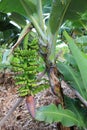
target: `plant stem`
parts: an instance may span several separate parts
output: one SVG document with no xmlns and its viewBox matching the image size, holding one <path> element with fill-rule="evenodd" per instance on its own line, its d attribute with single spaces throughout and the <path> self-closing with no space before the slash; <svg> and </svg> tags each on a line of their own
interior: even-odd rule
<svg viewBox="0 0 87 130">
<path fill-rule="evenodd" d="M 19 45 L 26 35 L 31 31 L 32 28 L 29 23 L 26 27 L 25 25 L 25 27 L 21 33 L 21 34 L 18 39 L 14 46 L 12 48 L 12 52 L 13 52 L 15 48 Z"/>
<path fill-rule="evenodd" d="M 39 20 L 40 26 L 44 32 L 44 26 L 43 17 L 42 13 L 43 15 L 42 10 L 42 0 L 37 0 L 37 9 L 38 7 L 37 11 L 38 9 Z"/>
<path fill-rule="evenodd" d="M 36 20 L 33 16 L 30 16 L 31 19 L 33 24 L 34 24 L 35 28 L 36 29 L 38 34 L 40 35 L 38 36 L 42 36 L 40 37 L 44 40 L 42 41 L 47 41 L 47 37 L 46 36 L 43 32 L 39 25 L 38 24 Z"/>
<path fill-rule="evenodd" d="M 22 4 L 24 9 L 26 12 L 26 13 L 35 27 L 35 29 L 36 29 L 38 34 L 40 35 L 38 36 L 42 36 L 40 37 L 44 40 L 42 41 L 47 41 L 47 38 L 45 34 L 44 34 L 37 21 L 36 18 L 34 18 L 33 14 L 30 14 L 28 8 L 26 8 L 26 2 L 25 4 L 22 0 L 21 3 Z M 36 16 L 37 16 L 37 15 L 36 14 Z"/>
<path fill-rule="evenodd" d="M 20 97 L 16 103 L 14 105 L 8 112 L 6 116 L 0 121 L 0 126 L 3 126 L 5 122 L 15 110 L 18 106 L 23 100 L 25 98 L 21 97 Z"/>
<path fill-rule="evenodd" d="M 87 101 L 79 94 L 80 93 L 75 90 L 74 91 L 75 91 L 75 94 L 82 103 L 87 107 Z"/>
<path fill-rule="evenodd" d="M 67 1 L 67 3 L 63 10 L 62 9 L 61 16 L 60 15 L 59 20 L 57 24 L 57 28 L 54 34 L 50 33 L 49 44 L 50 44 L 49 47 L 50 45 L 50 50 L 51 50 L 49 58 L 52 62 L 53 64 L 55 60 L 55 54 L 56 42 L 57 34 L 60 27 L 62 23 L 66 12 L 69 5 L 71 1 L 72 0 L 68 0 L 70 1 Z M 63 2 L 63 1 L 62 0 L 62 2 Z M 51 18 L 51 17 L 50 16 L 50 18 Z M 49 21 L 50 21 L 50 20 L 49 19 Z"/>
<path fill-rule="evenodd" d="M 79 92 L 74 89 L 63 80 L 61 81 L 61 85 L 62 87 L 62 81 L 63 83 L 64 84 L 65 84 L 67 88 L 70 88 L 75 96 L 87 107 L 87 101 L 81 96 Z"/>
</svg>

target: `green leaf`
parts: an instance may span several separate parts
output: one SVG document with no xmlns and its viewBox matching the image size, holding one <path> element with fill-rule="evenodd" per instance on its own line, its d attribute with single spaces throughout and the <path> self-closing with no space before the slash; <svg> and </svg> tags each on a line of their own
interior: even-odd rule
<svg viewBox="0 0 87 130">
<path fill-rule="evenodd" d="M 6 13 L 11 12 L 16 12 L 22 15 L 27 16 L 27 14 L 25 10 L 22 5 L 23 3 L 26 4 L 27 7 L 29 11 L 28 13 L 32 15 L 32 14 L 37 12 L 36 9 L 36 4 L 35 6 L 36 2 L 35 0 L 15 0 L 11 1 L 7 0 L 1 0 L 0 3 L 0 10 Z"/>
<path fill-rule="evenodd" d="M 71 54 L 66 53 L 64 56 L 64 58 L 67 60 L 65 61 L 69 63 L 69 65 L 70 65 L 75 69 L 78 71 L 78 67 L 74 58 Z"/>
<path fill-rule="evenodd" d="M 35 13 L 37 13 L 36 2 L 36 0 L 19 0 L 23 6 L 23 7 L 25 10 L 27 14 L 32 15 Z"/>
<path fill-rule="evenodd" d="M 71 0 L 71 2 L 66 12 L 65 17 L 64 19 L 67 20 L 65 19 L 73 20 L 77 20 L 81 18 L 80 14 L 85 12 L 86 10 L 87 12 L 87 0 Z"/>
<path fill-rule="evenodd" d="M 83 55 L 83 54 L 80 50 L 76 45 L 74 41 L 67 33 L 67 32 L 64 31 L 64 35 L 67 40 L 69 44 L 69 47 L 76 62 L 78 66 L 81 76 L 82 80 L 84 85 L 83 86 L 84 89 L 87 93 L 87 70 L 86 72 L 87 66 L 87 60 Z M 87 97 L 86 98 L 87 100 Z"/>
<path fill-rule="evenodd" d="M 82 45 L 87 45 L 87 36 L 82 36 L 75 39 L 76 44 L 77 43 L 78 43 Z"/>
<path fill-rule="evenodd" d="M 21 15 L 17 13 L 14 12 L 12 13 L 11 14 L 9 17 L 12 21 L 16 22 L 20 27 L 24 28 L 24 27 L 26 24 L 26 19 Z"/>
<path fill-rule="evenodd" d="M 67 98 L 69 97 L 65 97 L 64 99 L 66 107 L 70 110 L 74 112 L 76 114 L 77 118 L 80 123 L 80 126 L 87 127 L 87 122 L 86 124 L 87 116 L 87 109 L 81 106 L 80 102 L 78 100 Z"/>
<path fill-rule="evenodd" d="M 26 16 L 27 15 L 20 2 L 20 0 L 15 0 L 11 1 L 7 0 L 1 0 L 0 3 L 0 11 L 7 13 L 10 12 L 16 12 Z"/>
<path fill-rule="evenodd" d="M 52 8 L 50 16 L 49 23 L 50 29 L 52 34 L 55 34 L 56 32 L 59 28 L 61 24 L 66 11 L 69 4 L 71 0 L 64 0 L 66 1 L 63 0 L 63 3 L 62 0 L 54 0 L 52 6 Z"/>
<path fill-rule="evenodd" d="M 57 65 L 60 72 L 64 75 L 64 79 L 70 83 L 72 87 L 79 91 L 79 92 L 85 99 L 86 93 L 86 92 L 83 87 L 83 83 L 81 77 L 78 73 L 74 72 L 72 68 L 68 65 L 61 62 L 60 61 Z"/>
<path fill-rule="evenodd" d="M 50 28 L 52 34 L 56 34 L 55 33 L 58 29 L 62 23 L 64 21 L 68 19 L 74 21 L 72 20 L 77 20 L 81 18 L 81 15 L 80 14 L 85 12 L 86 10 L 87 12 L 87 1 L 85 0 L 81 1 L 83 0 L 54 0 L 52 6 L 52 8 L 49 22 Z"/>
<path fill-rule="evenodd" d="M 48 123 L 56 122 L 60 122 L 65 126 L 70 127 L 68 126 L 72 126 L 76 124 L 80 124 L 79 123 L 74 113 L 71 111 L 67 109 L 64 109 L 60 106 L 58 106 L 58 108 L 53 104 L 50 105 L 41 107 L 41 108 L 37 110 L 36 115 L 36 119 L 41 121 L 50 122 Z"/>
<path fill-rule="evenodd" d="M 39 23 L 39 17 L 37 11 L 37 1 L 35 0 L 16 0 L 12 1 L 6 0 L 1 0 L 0 3 L 0 10 L 6 13 L 11 12 L 11 13 L 14 12 L 18 13 L 26 17 L 31 20 L 31 21 L 34 25 L 36 29 L 39 34 L 43 39 L 44 41 L 48 39 L 47 38 L 41 29 L 38 23 Z"/>
</svg>

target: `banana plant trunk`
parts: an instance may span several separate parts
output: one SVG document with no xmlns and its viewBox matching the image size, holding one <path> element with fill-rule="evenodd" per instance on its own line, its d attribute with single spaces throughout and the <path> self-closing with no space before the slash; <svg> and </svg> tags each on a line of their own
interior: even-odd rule
<svg viewBox="0 0 87 130">
<path fill-rule="evenodd" d="M 58 105 L 59 103 L 60 105 L 61 103 L 62 107 L 66 107 L 64 105 L 64 101 L 63 94 L 60 81 L 59 78 L 60 74 L 56 66 L 56 64 L 52 64 L 52 62 L 48 60 L 47 55 L 42 55 L 44 62 L 45 62 L 46 70 L 48 76 L 51 89 L 53 93 L 53 94 L 57 96 L 57 100 L 54 101 L 55 105 L 59 106 Z M 61 123 L 57 123 L 57 126 L 58 130 L 77 130 L 76 127 L 72 126 L 74 127 L 66 127 L 62 126 L 62 124 Z"/>
<path fill-rule="evenodd" d="M 57 68 L 55 67 L 57 66 L 50 66 L 48 70 L 47 68 L 47 71 L 48 75 L 51 88 L 52 92 L 57 96 L 57 101 L 56 99 L 54 103 L 56 103 L 54 104 L 58 106 L 58 104 L 61 104 L 63 108 L 64 106 L 65 108 L 64 103 L 63 92 L 62 91 L 61 84 L 58 78 L 59 78 L 59 74 L 61 73 L 59 73 Z M 74 127 L 63 127 L 61 123 L 57 123 L 57 126 L 58 130 L 76 130 L 76 127 L 72 126 Z"/>
</svg>

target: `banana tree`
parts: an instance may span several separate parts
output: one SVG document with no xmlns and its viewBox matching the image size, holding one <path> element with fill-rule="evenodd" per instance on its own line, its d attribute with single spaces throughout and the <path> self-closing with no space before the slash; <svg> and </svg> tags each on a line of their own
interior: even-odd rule
<svg viewBox="0 0 87 130">
<path fill-rule="evenodd" d="M 78 1 L 72 0 L 50 0 L 49 2 L 45 0 L 15 0 L 11 1 L 7 0 L 1 0 L 0 3 L 0 9 L 1 11 L 6 13 L 10 12 L 13 14 L 14 12 L 16 17 L 16 13 L 23 16 L 28 19 L 36 30 L 38 39 L 39 51 L 41 57 L 43 58 L 45 66 L 45 69 L 47 73 L 52 91 L 57 97 L 58 95 L 58 104 L 62 104 L 61 105 L 64 109 L 64 102 L 63 95 L 60 82 L 58 76 L 59 78 L 59 74 L 60 74 L 56 64 L 56 53 L 55 53 L 58 31 L 61 26 L 66 19 L 75 20 L 79 20 L 81 15 L 80 14 L 85 12 L 87 9 L 87 4 L 86 0 L 80 1 L 82 0 L 76 0 Z M 20 36 L 19 40 L 16 45 L 12 48 L 11 47 L 10 53 L 13 51 L 17 44 L 19 44 L 26 34 L 31 30 L 30 23 L 29 23 L 25 29 L 25 31 Z M 47 18 L 45 17 L 43 11 L 45 10 L 46 6 L 47 5 L 49 6 L 49 10 L 47 10 L 48 16 Z M 60 109 L 62 110 L 61 112 L 65 112 L 66 116 L 68 112 L 69 111 L 63 111 L 61 107 L 59 107 L 59 111 Z M 60 117 L 61 119 L 56 120 L 62 122 L 62 117 Z M 74 121 L 74 124 L 78 123 L 78 121 Z M 18 18 L 20 22 L 21 23 L 22 21 Z M 74 116 L 72 115 L 74 114 L 70 113 L 71 116 Z M 66 122 L 66 126 L 70 126 L 67 124 Z M 17 22 L 16 18 L 15 21 Z M 72 121 L 71 124 L 73 124 Z M 56 107 L 55 110 L 56 112 Z M 54 110 L 54 107 L 53 108 Z"/>
</svg>

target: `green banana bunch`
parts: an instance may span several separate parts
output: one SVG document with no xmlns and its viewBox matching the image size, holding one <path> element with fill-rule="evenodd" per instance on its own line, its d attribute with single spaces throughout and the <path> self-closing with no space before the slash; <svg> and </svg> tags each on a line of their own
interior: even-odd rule
<svg viewBox="0 0 87 130">
<path fill-rule="evenodd" d="M 11 63 L 13 70 L 13 71 L 18 72 L 18 73 L 15 78 L 16 80 L 16 84 L 21 86 L 20 87 L 18 90 L 20 96 L 23 96 L 30 95 L 34 92 L 36 85 L 37 87 L 36 79 L 36 75 L 38 72 L 37 67 L 38 69 L 38 62 L 37 64 L 38 56 L 38 48 L 37 39 L 33 39 L 33 41 L 27 44 L 27 48 L 22 49 L 18 48 L 14 51 L 14 55 L 12 60 Z"/>
</svg>

